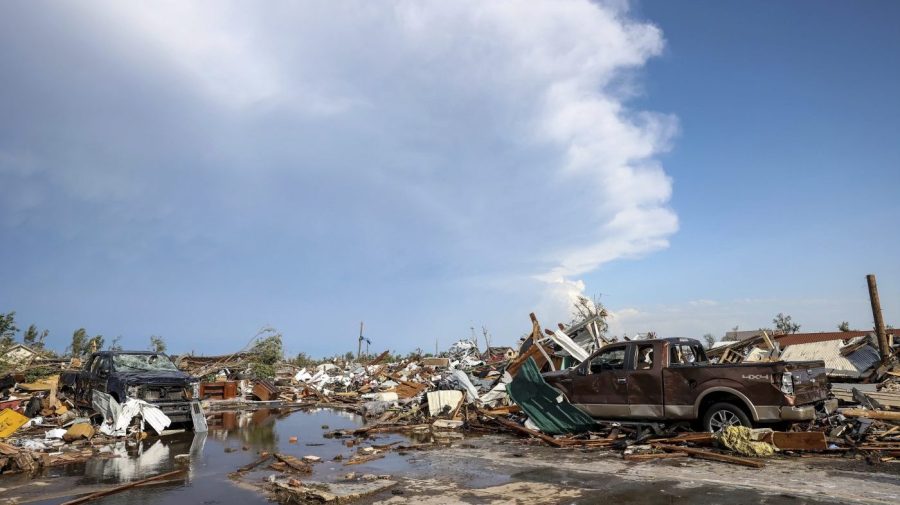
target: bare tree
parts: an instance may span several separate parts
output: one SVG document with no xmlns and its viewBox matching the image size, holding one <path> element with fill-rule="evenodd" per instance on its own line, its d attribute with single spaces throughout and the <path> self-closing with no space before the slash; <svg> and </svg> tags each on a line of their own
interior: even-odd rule
<svg viewBox="0 0 900 505">
<path fill-rule="evenodd" d="M 608 313 L 603 305 L 600 301 L 600 295 L 595 295 L 590 298 L 580 294 L 573 303 L 572 318 L 570 325 L 574 325 L 591 318 L 597 318 L 600 326 L 599 329 L 601 333 L 605 333 L 608 329 L 608 325 L 606 321 Z"/>
<path fill-rule="evenodd" d="M 838 326 L 838 330 L 842 332 L 849 332 L 850 330 L 849 323 L 846 321 L 842 321 Z"/>
<path fill-rule="evenodd" d="M 703 336 L 703 337 L 707 344 L 707 348 L 710 349 L 712 348 L 716 341 L 716 337 L 712 334 L 708 333 Z"/>
</svg>

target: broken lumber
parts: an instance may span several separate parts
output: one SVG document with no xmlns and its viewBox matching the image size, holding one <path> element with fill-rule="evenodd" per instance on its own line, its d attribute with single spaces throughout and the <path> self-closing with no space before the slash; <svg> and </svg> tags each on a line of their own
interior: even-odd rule
<svg viewBox="0 0 900 505">
<path fill-rule="evenodd" d="M 279 453 L 275 453 L 274 457 L 291 468 L 299 472 L 304 473 L 312 473 L 312 466 L 295 457 Z"/>
<path fill-rule="evenodd" d="M 627 461 L 634 461 L 638 462 L 662 459 L 682 458 L 689 457 L 688 454 L 681 452 L 669 452 L 665 453 L 658 453 L 636 454 L 628 454 L 623 456 L 623 459 Z"/>
<path fill-rule="evenodd" d="M 896 412 L 880 410 L 870 410 L 858 408 L 845 408 L 839 410 L 839 413 L 847 417 L 859 417 L 879 420 L 900 421 L 900 412 Z"/>
<path fill-rule="evenodd" d="M 528 435 L 539 439 L 554 447 L 562 447 L 562 445 L 559 441 L 552 437 L 536 431 L 534 431 L 502 418 L 491 418 L 496 422 L 504 426 L 520 433 Z"/>
<path fill-rule="evenodd" d="M 93 500 L 93 499 L 103 497 L 116 493 L 154 481 L 166 479 L 177 475 L 186 472 L 188 468 L 184 468 L 174 471 L 161 474 L 145 479 L 130 482 L 114 488 L 90 494 L 73 500 L 67 501 L 59 505 L 74 505 L 84 503 Z"/>
<path fill-rule="evenodd" d="M 374 460 L 384 458 L 386 454 L 380 453 L 373 453 L 375 454 L 363 455 L 358 454 L 351 457 L 344 465 L 354 465 L 368 462 Z"/>
<path fill-rule="evenodd" d="M 665 451 L 676 452 L 682 452 L 696 458 L 729 463 L 755 468 L 763 468 L 766 464 L 761 461 L 722 454 L 714 452 L 699 449 L 668 445 L 666 444 L 650 444 Z"/>
<path fill-rule="evenodd" d="M 265 451 L 260 454 L 260 458 L 257 460 L 241 467 L 236 471 L 240 473 L 249 471 L 267 461 L 272 455 Z"/>
</svg>

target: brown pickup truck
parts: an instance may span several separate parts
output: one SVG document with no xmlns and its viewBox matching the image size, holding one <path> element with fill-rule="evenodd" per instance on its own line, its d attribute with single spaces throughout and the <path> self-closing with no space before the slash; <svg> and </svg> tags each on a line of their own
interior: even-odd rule
<svg viewBox="0 0 900 505">
<path fill-rule="evenodd" d="M 700 341 L 683 338 L 668 338 L 617 343 L 604 346 L 579 365 L 570 369 L 543 373 L 545 380 L 564 394 L 569 401 L 596 418 L 630 420 L 679 421 L 700 421 L 703 428 L 709 431 L 718 431 L 729 425 L 750 426 L 754 423 L 812 420 L 818 409 L 832 412 L 838 402 L 830 399 L 824 362 L 755 362 L 735 364 L 713 364 L 708 362 Z"/>
</svg>

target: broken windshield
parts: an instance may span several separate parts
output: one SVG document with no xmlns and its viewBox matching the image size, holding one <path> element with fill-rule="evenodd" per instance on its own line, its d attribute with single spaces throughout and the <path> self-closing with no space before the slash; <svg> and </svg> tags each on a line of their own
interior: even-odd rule
<svg viewBox="0 0 900 505">
<path fill-rule="evenodd" d="M 120 354 L 112 356 L 115 369 L 121 371 L 177 371 L 176 367 L 169 358 L 161 354 Z"/>
</svg>

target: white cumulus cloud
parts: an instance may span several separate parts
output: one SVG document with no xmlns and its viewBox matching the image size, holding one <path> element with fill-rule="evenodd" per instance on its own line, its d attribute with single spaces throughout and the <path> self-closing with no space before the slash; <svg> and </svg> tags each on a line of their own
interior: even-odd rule
<svg viewBox="0 0 900 505">
<path fill-rule="evenodd" d="M 664 249 L 679 219 L 668 205 L 673 184 L 657 158 L 670 147 L 678 122 L 670 115 L 630 108 L 637 71 L 665 47 L 661 29 L 628 13 L 627 3 L 580 0 L 328 2 L 171 1 L 136 3 L 95 0 L 64 6 L 67 23 L 47 29 L 39 7 L 4 6 L 23 29 L 3 34 L 9 63 L 17 68 L 0 88 L 17 97 L 16 107 L 9 107 L 0 143 L 0 165 L 0 197 L 43 186 L 52 197 L 29 196 L 27 207 L 31 221 L 129 257 L 177 242 L 176 252 L 211 258 L 239 250 L 247 243 L 278 243 L 269 262 L 290 269 L 301 252 L 311 272 L 331 272 L 336 262 L 414 285 L 408 292 L 421 292 L 424 285 L 489 278 L 496 284 L 534 292 L 515 303 L 546 306 L 555 318 L 568 313 L 567 304 L 586 288 L 582 277 L 602 264 Z M 1 203 L 10 214 L 24 207 Z"/>
</svg>

